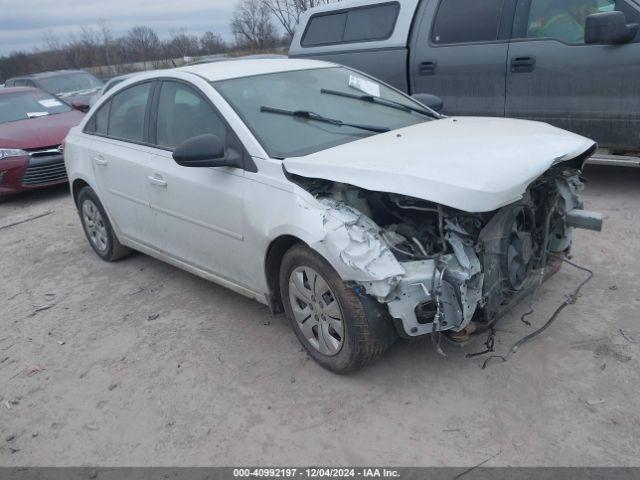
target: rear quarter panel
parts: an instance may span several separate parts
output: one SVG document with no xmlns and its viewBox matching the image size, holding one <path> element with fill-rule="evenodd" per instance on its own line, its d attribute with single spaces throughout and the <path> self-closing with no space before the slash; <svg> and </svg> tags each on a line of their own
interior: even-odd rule
<svg viewBox="0 0 640 480">
<path fill-rule="evenodd" d="M 65 164 L 71 188 L 76 180 L 83 180 L 91 186 L 95 191 L 95 185 L 93 169 L 91 159 L 91 153 L 92 139 L 90 135 L 83 134 L 79 126 L 71 129 L 65 140 L 64 147 L 64 156 Z"/>
</svg>

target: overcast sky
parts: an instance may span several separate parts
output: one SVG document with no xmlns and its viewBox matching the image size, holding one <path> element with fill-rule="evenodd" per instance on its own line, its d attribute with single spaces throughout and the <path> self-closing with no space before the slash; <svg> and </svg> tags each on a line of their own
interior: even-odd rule
<svg viewBox="0 0 640 480">
<path fill-rule="evenodd" d="M 35 47 L 44 48 L 43 36 L 50 30 L 63 39 L 71 33 L 78 32 L 81 25 L 91 26 L 99 19 L 104 19 L 108 24 L 114 36 L 119 36 L 135 25 L 146 25 L 155 29 L 162 38 L 168 36 L 170 31 L 185 28 L 192 33 L 199 34 L 208 30 L 219 33 L 226 39 L 230 39 L 229 21 L 236 0 L 36 0 L 0 0 L 0 56 L 19 50 L 31 51 Z"/>
</svg>

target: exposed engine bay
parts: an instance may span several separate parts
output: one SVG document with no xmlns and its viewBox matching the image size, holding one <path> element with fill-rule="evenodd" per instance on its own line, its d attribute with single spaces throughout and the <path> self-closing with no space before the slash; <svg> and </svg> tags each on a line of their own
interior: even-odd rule
<svg viewBox="0 0 640 480">
<path fill-rule="evenodd" d="M 558 255 L 563 256 L 571 249 L 573 228 L 601 229 L 602 219 L 600 214 L 585 211 L 577 193 L 583 188 L 579 170 L 567 162 L 554 166 L 531 184 L 520 201 L 490 212 L 470 213 L 427 201 L 392 193 L 376 192 L 326 180 L 295 177 L 295 182 L 316 197 L 332 216 L 345 223 L 332 232 L 342 232 L 324 240 L 343 263 L 365 272 L 386 268 L 390 272 L 383 280 L 367 281 L 354 277 L 353 283 L 358 293 L 369 295 L 386 304 L 401 336 L 414 337 L 444 331 L 455 333 L 491 325 L 510 307 L 543 281 L 551 273 L 559 269 Z"/>
</svg>

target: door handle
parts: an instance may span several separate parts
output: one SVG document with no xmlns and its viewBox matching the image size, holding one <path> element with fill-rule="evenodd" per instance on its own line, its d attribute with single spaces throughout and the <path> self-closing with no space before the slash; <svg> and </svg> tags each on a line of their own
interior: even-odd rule
<svg viewBox="0 0 640 480">
<path fill-rule="evenodd" d="M 424 76 L 437 74 L 436 73 L 437 69 L 437 64 L 436 62 L 426 61 L 428 62 L 423 62 L 419 64 L 419 75 L 424 75 Z"/>
<path fill-rule="evenodd" d="M 160 175 L 156 174 L 155 174 L 147 177 L 150 183 L 155 186 L 162 187 L 167 187 L 167 183 Z"/>
<path fill-rule="evenodd" d="M 531 72 L 535 69 L 536 61 L 535 57 L 531 56 L 524 57 L 516 57 L 511 60 L 511 73 L 526 73 Z"/>
<path fill-rule="evenodd" d="M 104 159 L 101 155 L 100 155 L 93 158 L 95 164 L 99 166 L 106 166 L 108 165 L 108 161 Z"/>
</svg>

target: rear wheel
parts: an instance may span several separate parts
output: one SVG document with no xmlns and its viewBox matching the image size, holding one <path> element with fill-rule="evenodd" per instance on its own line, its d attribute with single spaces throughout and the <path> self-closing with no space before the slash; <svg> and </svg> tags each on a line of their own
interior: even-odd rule
<svg viewBox="0 0 640 480">
<path fill-rule="evenodd" d="M 95 253 L 102 259 L 109 262 L 117 260 L 131 253 L 131 249 L 124 246 L 119 242 L 115 234 L 104 209 L 93 190 L 89 187 L 85 187 L 80 192 L 77 199 L 78 210 L 86 236 Z"/>
<path fill-rule="evenodd" d="M 353 288 L 343 282 L 335 270 L 318 254 L 304 245 L 296 245 L 287 252 L 283 260 L 280 275 L 280 289 L 287 316 L 298 338 L 310 355 L 322 366 L 337 373 L 348 373 L 359 369 L 379 358 L 397 338 L 394 330 L 381 305 L 369 298 L 357 295 Z"/>
</svg>

